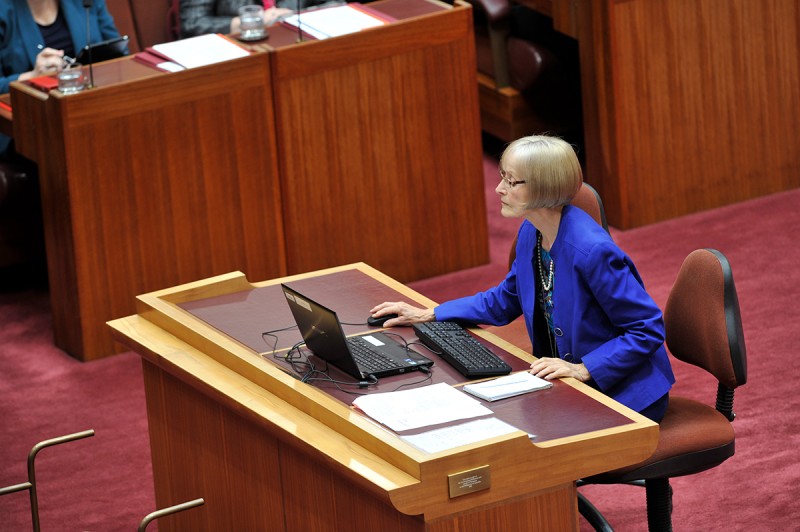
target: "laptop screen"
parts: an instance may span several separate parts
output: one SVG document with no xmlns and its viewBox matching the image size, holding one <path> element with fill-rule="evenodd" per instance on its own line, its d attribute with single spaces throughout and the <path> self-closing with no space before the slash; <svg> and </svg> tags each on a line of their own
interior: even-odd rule
<svg viewBox="0 0 800 532">
<path fill-rule="evenodd" d="M 362 379 L 367 376 L 362 375 L 350 353 L 345 335 L 335 312 L 305 297 L 287 286 L 281 284 L 284 294 L 303 338 L 306 344 L 316 356 L 334 365 L 357 379 Z"/>
</svg>

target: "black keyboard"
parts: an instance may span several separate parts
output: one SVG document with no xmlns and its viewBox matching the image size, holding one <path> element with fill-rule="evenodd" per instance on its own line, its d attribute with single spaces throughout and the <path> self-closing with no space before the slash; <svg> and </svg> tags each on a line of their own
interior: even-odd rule
<svg viewBox="0 0 800 532">
<path fill-rule="evenodd" d="M 512 368 L 500 358 L 485 347 L 458 324 L 453 322 L 428 322 L 413 325 L 414 330 L 420 341 L 466 377 L 473 378 L 505 375 L 511 372 Z"/>
<path fill-rule="evenodd" d="M 396 362 L 389 357 L 380 353 L 375 352 L 362 338 L 355 337 L 347 339 L 350 350 L 354 357 L 360 369 L 366 373 L 374 373 L 383 370 L 388 370 L 397 367 Z"/>
</svg>

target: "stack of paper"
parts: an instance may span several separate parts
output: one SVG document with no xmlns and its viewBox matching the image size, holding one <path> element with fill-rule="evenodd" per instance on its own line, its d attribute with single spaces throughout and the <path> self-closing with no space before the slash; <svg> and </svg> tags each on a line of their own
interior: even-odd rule
<svg viewBox="0 0 800 532">
<path fill-rule="evenodd" d="M 155 45 L 136 55 L 135 59 L 160 69 L 168 71 L 175 71 L 203 66 L 248 56 L 251 52 L 221 34 L 208 34 L 177 41 Z"/>
<path fill-rule="evenodd" d="M 320 40 L 357 32 L 364 29 L 384 25 L 385 21 L 372 14 L 367 12 L 357 4 L 352 4 L 304 12 L 299 15 L 293 15 L 284 19 L 284 23 L 294 27 L 298 27 L 305 32 Z"/>
<path fill-rule="evenodd" d="M 464 391 L 487 401 L 494 401 L 534 391 L 551 387 L 552 383 L 533 375 L 526 371 L 474 384 L 470 384 L 463 386 Z"/>
<path fill-rule="evenodd" d="M 384 393 L 377 393 L 362 396 L 353 401 L 353 405 L 377 421 L 396 431 L 401 431 L 492 414 L 492 412 L 474 399 L 444 383 L 440 383 L 415 389 Z"/>
</svg>

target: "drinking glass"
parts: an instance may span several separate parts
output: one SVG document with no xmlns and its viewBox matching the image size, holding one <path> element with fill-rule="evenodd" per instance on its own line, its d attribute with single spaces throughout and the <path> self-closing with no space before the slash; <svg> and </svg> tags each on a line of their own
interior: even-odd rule
<svg viewBox="0 0 800 532">
<path fill-rule="evenodd" d="M 240 39 L 248 41 L 264 39 L 268 35 L 264 26 L 263 9 L 262 5 L 246 5 L 239 8 L 240 26 Z"/>
<path fill-rule="evenodd" d="M 79 92 L 85 88 L 86 80 L 81 64 L 73 63 L 68 65 L 61 71 L 57 73 L 58 89 L 62 94 L 71 94 Z"/>
</svg>

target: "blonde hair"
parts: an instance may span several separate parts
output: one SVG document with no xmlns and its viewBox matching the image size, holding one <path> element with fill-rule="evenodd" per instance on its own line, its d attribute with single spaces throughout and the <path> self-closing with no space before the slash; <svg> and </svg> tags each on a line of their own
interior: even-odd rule
<svg viewBox="0 0 800 532">
<path fill-rule="evenodd" d="M 554 208 L 569 204 L 580 188 L 583 181 L 582 172 L 577 156 L 572 146 L 560 138 L 542 135 L 534 135 L 518 139 L 509 144 L 501 156 L 500 167 L 505 168 L 504 164 L 509 158 L 513 158 L 516 179 L 524 180 L 528 189 L 530 200 L 526 208 L 530 209 L 543 208 Z"/>
</svg>

